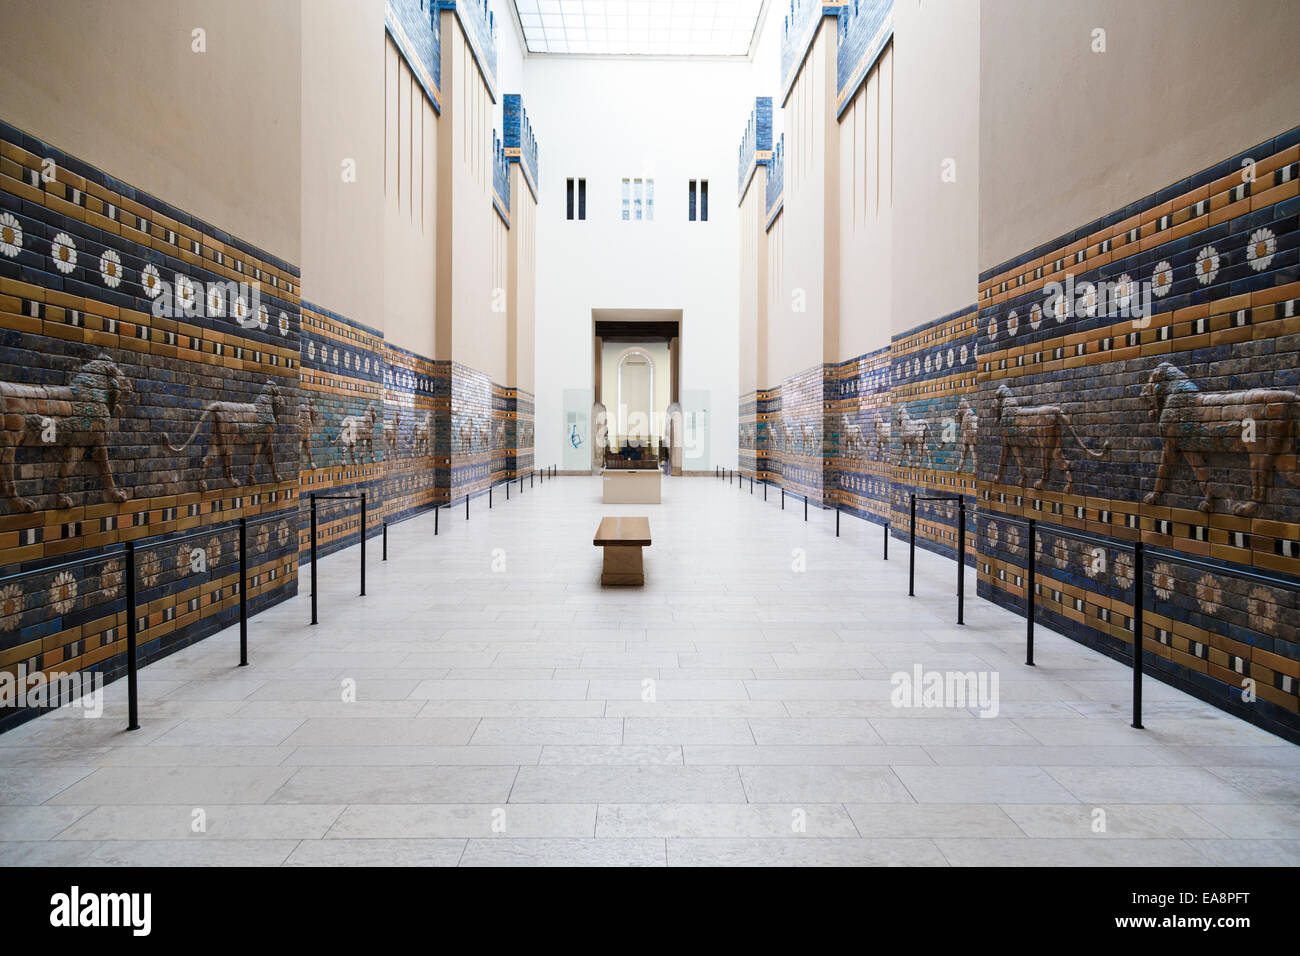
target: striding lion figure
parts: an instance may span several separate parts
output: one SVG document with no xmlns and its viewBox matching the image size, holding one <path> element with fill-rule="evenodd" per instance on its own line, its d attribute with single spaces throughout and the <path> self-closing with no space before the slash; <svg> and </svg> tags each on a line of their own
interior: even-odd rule
<svg viewBox="0 0 1300 956">
<path fill-rule="evenodd" d="M 376 407 L 372 405 L 361 415 L 348 415 L 343 417 L 339 434 L 330 440 L 332 444 L 341 446 L 341 458 L 349 457 L 353 465 L 361 464 L 367 453 L 374 461 L 374 436 L 377 428 L 382 428 L 382 419 Z M 361 451 L 361 461 L 358 461 L 358 451 Z"/>
<path fill-rule="evenodd" d="M 888 464 L 889 460 L 889 447 L 891 440 L 892 424 L 889 419 L 887 411 L 882 411 L 875 420 L 873 429 L 876 448 L 876 460 Z"/>
<path fill-rule="evenodd" d="M 960 457 L 955 471 L 962 472 L 969 458 L 971 470 L 976 468 L 976 448 L 978 437 L 978 416 L 967 398 L 962 397 L 959 404 L 959 419 L 958 423 L 960 450 Z"/>
<path fill-rule="evenodd" d="M 258 457 L 264 457 L 269 467 L 273 481 L 280 482 L 274 455 L 275 428 L 285 415 L 285 401 L 278 386 L 268 381 L 254 403 L 213 402 L 208 405 L 185 442 L 177 447 L 165 433 L 164 440 L 173 453 L 181 453 L 194 442 L 204 421 L 212 418 L 212 433 L 209 447 L 200 464 L 204 470 L 220 455 L 222 461 L 224 477 L 235 486 L 242 484 L 232 472 L 232 452 L 235 446 L 242 444 L 251 446 L 249 481 L 253 482 Z M 200 490 L 208 490 L 209 482 L 205 478 L 200 480 Z"/>
<path fill-rule="evenodd" d="M 1027 475 L 1022 452 L 1038 452 L 1040 460 L 1040 475 L 1032 488 L 1040 489 L 1049 475 L 1053 461 L 1059 464 L 1065 476 L 1064 493 L 1070 493 L 1073 485 L 1072 466 L 1061 450 L 1061 439 L 1067 432 L 1089 457 L 1096 459 L 1106 458 L 1112 445 L 1109 440 L 1104 440 L 1101 451 L 1095 451 L 1084 445 L 1066 412 L 1058 405 L 1019 407 L 1011 390 L 1005 383 L 997 389 L 993 406 L 993 415 L 1001 427 L 1002 438 L 1000 458 L 995 482 L 1002 482 L 1008 456 L 1014 457 L 1022 486 Z"/>
<path fill-rule="evenodd" d="M 67 386 L 35 385 L 0 381 L 0 491 L 22 513 L 35 510 L 35 501 L 18 494 L 13 471 L 17 447 L 61 447 L 64 455 L 56 485 L 58 508 L 72 508 L 73 502 L 67 491 L 69 473 L 74 463 L 90 451 L 100 476 L 104 491 L 110 500 L 122 502 L 127 495 L 115 486 L 107 449 L 107 435 L 112 417 L 123 415 L 122 400 L 133 392 L 130 381 L 105 352 L 83 366 Z"/>
<path fill-rule="evenodd" d="M 1300 396 L 1288 390 L 1255 389 L 1227 392 L 1202 392 L 1182 370 L 1163 361 L 1152 371 L 1140 394 L 1150 403 L 1150 418 L 1157 423 L 1163 447 L 1154 487 L 1144 500 L 1154 505 L 1167 488 L 1170 472 L 1180 454 L 1188 461 L 1204 496 L 1198 507 L 1204 514 L 1212 511 L 1214 494 L 1204 455 L 1208 453 L 1248 454 L 1251 474 L 1250 500 L 1238 503 L 1233 510 L 1237 516 L 1253 516 L 1266 496 L 1281 456 L 1295 456 L 1297 448 L 1297 434 L 1300 429 Z"/>
<path fill-rule="evenodd" d="M 898 405 L 898 427 L 897 434 L 899 441 L 899 466 L 916 464 L 917 459 L 923 465 L 928 463 L 933 467 L 933 457 L 930 450 L 930 429 L 927 421 L 912 419 L 904 405 Z"/>
<path fill-rule="evenodd" d="M 319 427 L 321 423 L 321 417 L 319 412 L 310 396 L 304 396 L 299 402 L 299 448 L 300 460 L 305 460 L 309 469 L 315 470 L 313 448 L 313 434 Z"/>
<path fill-rule="evenodd" d="M 865 448 L 866 442 L 862 427 L 851 419 L 848 414 L 843 414 L 841 418 L 842 435 L 840 455 L 846 458 L 854 458 L 861 449 Z"/>
<path fill-rule="evenodd" d="M 426 410 L 423 418 L 415 421 L 413 425 L 411 437 L 412 454 L 416 456 L 432 454 L 432 410 Z"/>
</svg>

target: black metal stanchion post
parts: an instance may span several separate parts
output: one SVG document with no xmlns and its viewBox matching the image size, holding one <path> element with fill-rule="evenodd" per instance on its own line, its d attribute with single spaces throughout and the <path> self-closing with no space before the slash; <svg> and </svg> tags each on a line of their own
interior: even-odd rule
<svg viewBox="0 0 1300 956">
<path fill-rule="evenodd" d="M 248 611 L 247 592 L 248 583 L 247 568 L 247 520 L 244 516 L 239 519 L 239 573 L 240 577 L 239 588 L 240 650 L 240 666 L 247 666 Z"/>
<path fill-rule="evenodd" d="M 914 596 L 915 562 L 916 513 L 916 494 L 910 494 L 909 551 L 909 596 Z"/>
<path fill-rule="evenodd" d="M 883 547 L 883 560 L 889 560 L 889 540 L 891 533 L 891 522 L 887 519 L 884 524 Z"/>
<path fill-rule="evenodd" d="M 1144 546 L 1141 540 L 1134 542 L 1133 563 L 1134 584 L 1133 603 L 1133 710 L 1131 726 L 1135 729 L 1143 729 L 1142 716 L 1143 641 L 1144 593 Z"/>
<path fill-rule="evenodd" d="M 964 625 L 965 556 L 966 552 L 966 508 L 964 498 L 959 496 L 958 501 L 957 566 L 957 590 L 958 608 L 957 621 L 958 625 Z"/>
<path fill-rule="evenodd" d="M 318 622 L 317 607 L 317 501 L 315 492 L 310 494 L 310 573 L 311 595 L 311 624 L 315 626 Z"/>
<path fill-rule="evenodd" d="M 441 504 L 435 503 L 434 513 L 435 517 L 435 524 L 434 535 L 437 536 L 439 532 L 439 517 L 441 508 Z"/>
<path fill-rule="evenodd" d="M 492 510 L 493 504 L 493 489 L 491 485 L 489 487 L 489 510 Z"/>
<path fill-rule="evenodd" d="M 532 489 L 534 478 L 535 472 L 530 471 L 529 478 L 529 485 Z"/>
<path fill-rule="evenodd" d="M 139 729 L 138 710 L 137 635 L 136 598 L 136 575 L 135 542 L 127 541 L 125 547 L 126 606 L 127 642 L 126 648 L 128 691 L 128 731 Z"/>
<path fill-rule="evenodd" d="M 507 498 L 508 502 L 510 498 L 510 481 L 508 478 L 505 483 Z"/>
<path fill-rule="evenodd" d="M 364 491 L 361 495 L 361 528 L 360 551 L 360 596 L 366 596 L 366 549 L 367 527 L 367 498 Z"/>
<path fill-rule="evenodd" d="M 388 557 L 388 524 L 385 520 L 382 525 L 382 561 L 387 561 Z"/>
<path fill-rule="evenodd" d="M 468 492 L 467 492 L 465 500 L 466 520 L 469 520 L 470 516 L 470 496 Z"/>
<path fill-rule="evenodd" d="M 808 499 L 806 495 L 804 495 L 804 521 L 806 522 L 808 519 Z"/>
<path fill-rule="evenodd" d="M 785 501 L 785 491 L 783 486 L 781 492 L 781 510 L 784 511 Z"/>
<path fill-rule="evenodd" d="M 1028 521 L 1027 538 L 1027 547 L 1026 606 L 1026 665 L 1034 666 L 1033 654 L 1034 648 L 1034 635 L 1036 604 L 1036 555 L 1035 551 L 1036 531 L 1036 519 L 1030 517 Z"/>
<path fill-rule="evenodd" d="M 840 509 L 837 504 L 835 511 L 836 515 L 836 537 L 838 538 L 840 535 Z"/>
</svg>

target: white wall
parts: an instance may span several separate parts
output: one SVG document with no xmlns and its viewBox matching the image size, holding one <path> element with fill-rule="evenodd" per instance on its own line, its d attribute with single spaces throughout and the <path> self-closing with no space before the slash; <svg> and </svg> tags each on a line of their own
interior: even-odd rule
<svg viewBox="0 0 1300 956">
<path fill-rule="evenodd" d="M 525 94 L 523 73 L 524 67 L 524 41 L 513 10 L 513 0 L 490 0 L 490 10 L 494 13 L 497 26 L 497 83 L 498 99 L 495 110 L 495 128 L 499 134 L 503 132 L 502 100 L 505 94 Z M 524 104 L 528 110 L 528 99 L 525 95 Z"/>
<path fill-rule="evenodd" d="M 738 268 L 737 151 L 756 93 L 751 62 L 536 56 L 524 60 L 526 102 L 543 158 L 537 228 L 536 454 L 539 462 L 563 462 L 563 390 L 592 388 L 592 309 L 682 309 L 681 393 L 684 407 L 692 390 L 709 391 L 709 446 L 702 460 L 687 460 L 685 467 L 735 466 L 737 449 L 738 339 Z M 655 221 L 621 222 L 620 182 L 624 176 L 655 178 Z M 709 223 L 687 221 L 687 183 L 695 177 L 710 180 Z M 587 178 L 587 221 L 565 220 L 565 179 L 571 176 Z"/>
</svg>

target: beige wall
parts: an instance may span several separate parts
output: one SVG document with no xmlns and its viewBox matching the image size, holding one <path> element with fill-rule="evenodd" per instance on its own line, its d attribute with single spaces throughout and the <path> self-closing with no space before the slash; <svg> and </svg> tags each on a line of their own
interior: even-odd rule
<svg viewBox="0 0 1300 956">
<path fill-rule="evenodd" d="M 392 41 L 384 37 L 384 184 L 383 279 L 384 329 L 388 342 L 429 358 L 435 358 L 434 322 L 437 286 L 436 267 L 440 222 L 437 184 L 441 120 Z"/>
<path fill-rule="evenodd" d="M 0 116 L 13 125 L 264 250 L 295 264 L 300 261 L 300 24 L 298 0 L 117 0 L 111 3 L 5 0 L 0 16 Z M 192 52 L 192 30 L 206 30 L 206 53 Z"/>
<path fill-rule="evenodd" d="M 980 3 L 973 0 L 935 0 L 921 5 L 896 4 L 895 70 L 896 164 L 893 277 L 895 291 L 891 332 L 897 334 L 975 303 L 981 171 L 984 167 L 980 155 Z M 989 120 L 1006 123 L 1016 100 L 984 98 L 984 102 L 1004 104 Z M 943 179 L 945 161 L 953 160 L 954 182 Z M 1065 151 L 1065 142 L 1055 136 L 1054 154 Z"/>
<path fill-rule="evenodd" d="M 508 291 L 507 366 L 505 384 L 532 392 L 535 387 L 535 339 L 536 237 L 537 205 L 524 177 L 521 163 L 512 163 L 510 172 L 512 197 L 512 226 L 508 238 Z"/>
<path fill-rule="evenodd" d="M 503 384 L 507 374 L 507 311 L 494 311 L 495 290 L 504 290 L 504 226 L 492 207 L 494 104 L 453 11 L 442 11 L 442 93 L 450 126 L 447 137 L 440 141 L 438 181 L 440 208 L 438 231 L 446 251 L 438 260 L 438 359 L 451 359 L 469 366 Z"/>
<path fill-rule="evenodd" d="M 766 232 L 764 238 L 767 250 L 767 267 L 768 275 L 765 292 L 766 302 L 766 321 L 761 331 L 765 341 L 760 353 L 762 360 L 757 367 L 760 388 L 773 388 L 779 385 L 783 376 L 781 370 L 782 362 L 774 355 L 773 340 L 782 341 L 777 324 L 788 319 L 785 260 L 785 214 L 781 211 Z"/>
<path fill-rule="evenodd" d="M 378 56 L 384 31 L 383 6 L 366 0 L 314 0 L 302 20 L 302 298 L 380 331 L 385 331 L 384 289 L 374 281 L 384 270 L 385 190 L 385 74 Z M 345 182 L 343 161 L 355 162 L 355 182 Z"/>
<path fill-rule="evenodd" d="M 981 4 L 979 85 L 981 94 L 979 270 L 987 269 L 1252 146 L 1300 122 L 1300 74 L 1294 65 L 1300 42 L 1300 21 L 1292 0 L 1251 0 L 1226 4 L 1220 0 L 1098 0 L 1044 3 L 1039 0 L 1000 0 Z M 1094 27 L 1106 30 L 1107 51 L 1095 54 L 1090 48 Z"/>
<path fill-rule="evenodd" d="M 839 119 L 838 137 L 840 154 L 838 191 L 839 221 L 838 253 L 841 265 L 839 273 L 840 331 L 837 361 L 848 360 L 890 343 L 892 290 L 894 163 L 894 59 L 891 46 L 884 52 Z"/>
<path fill-rule="evenodd" d="M 838 316 L 838 177 L 839 156 L 834 115 L 835 85 L 835 32 L 829 19 L 819 32 L 785 102 L 784 214 L 787 246 L 784 263 L 786 299 L 770 318 L 769 350 L 778 376 L 772 383 L 826 361 L 832 361 L 837 350 Z M 804 312 L 796 312 L 796 296 L 803 300 Z"/>
<path fill-rule="evenodd" d="M 767 316 L 767 242 L 764 235 L 766 212 L 766 167 L 758 165 L 740 204 L 739 273 L 739 392 L 744 395 L 768 384 L 759 378 L 765 370 L 766 361 L 765 348 Z"/>
</svg>

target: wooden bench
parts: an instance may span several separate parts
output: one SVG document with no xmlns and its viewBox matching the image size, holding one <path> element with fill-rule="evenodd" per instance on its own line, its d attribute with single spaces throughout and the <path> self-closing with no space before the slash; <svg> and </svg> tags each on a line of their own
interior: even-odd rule
<svg viewBox="0 0 1300 956">
<path fill-rule="evenodd" d="M 641 548 L 652 545 L 648 518 L 643 516 L 620 517 L 616 516 L 605 516 L 601 520 L 593 540 L 595 546 L 603 548 L 602 586 L 644 586 L 644 572 Z"/>
</svg>

